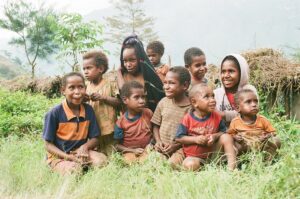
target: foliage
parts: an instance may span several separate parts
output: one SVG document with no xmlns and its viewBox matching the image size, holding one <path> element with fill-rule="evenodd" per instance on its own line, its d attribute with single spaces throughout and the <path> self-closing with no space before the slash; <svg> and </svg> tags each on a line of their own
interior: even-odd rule
<svg viewBox="0 0 300 199">
<path fill-rule="evenodd" d="M 43 122 L 43 118 L 45 114 L 58 100 L 59 99 L 51 100 L 47 100 L 47 98 L 39 94 L 37 95 L 33 95 L 23 92 L 18 91 L 18 92 L 11 93 L 8 91 L 0 90 L 0 137 L 6 137 L 9 135 L 13 135 L 22 136 L 25 134 L 40 134 L 42 127 Z"/>
<path fill-rule="evenodd" d="M 144 0 L 122 0 L 124 1 L 117 0 L 113 0 L 112 2 L 115 8 L 118 12 L 118 14 L 111 17 L 106 18 L 108 28 L 109 40 L 113 43 L 121 45 L 126 36 L 128 36 L 133 33 L 139 36 L 139 37 L 143 42 L 147 42 L 158 39 L 157 33 L 153 31 L 154 18 L 146 16 L 145 12 L 142 8 L 142 3 L 143 5 Z M 119 54 L 119 47 L 118 52 Z"/>
<path fill-rule="evenodd" d="M 92 48 L 102 48 L 103 42 L 102 38 L 99 38 L 102 33 L 102 26 L 98 22 L 94 21 L 84 22 L 82 16 L 79 14 L 61 14 L 58 21 L 57 26 L 57 30 L 56 34 L 55 39 L 58 44 L 62 46 L 62 50 L 59 56 L 60 58 L 71 57 L 71 62 L 65 59 L 66 63 L 72 67 L 72 71 L 79 71 L 79 65 L 78 56 L 83 53 Z"/>
<path fill-rule="evenodd" d="M 38 8 L 29 3 L 27 3 L 23 0 L 20 1 L 10 1 L 4 6 L 4 10 L 5 18 L 0 20 L 0 27 L 11 31 L 16 33 L 19 36 L 14 38 L 10 41 L 10 44 L 19 46 L 23 47 L 28 63 L 31 67 L 32 78 L 34 78 L 38 58 L 47 58 L 49 54 L 53 53 L 58 47 L 53 41 L 54 35 L 54 26 L 56 19 L 56 17 L 51 9 L 45 8 L 42 3 Z"/>
</svg>

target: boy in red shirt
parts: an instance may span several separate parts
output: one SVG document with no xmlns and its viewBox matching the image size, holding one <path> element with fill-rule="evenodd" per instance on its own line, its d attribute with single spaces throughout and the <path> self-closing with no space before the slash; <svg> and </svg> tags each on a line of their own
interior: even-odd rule
<svg viewBox="0 0 300 199">
<path fill-rule="evenodd" d="M 185 169 L 194 171 L 199 169 L 203 163 L 207 162 L 208 158 L 212 156 L 212 154 L 220 151 L 224 151 L 227 157 L 228 163 L 228 169 L 233 170 L 236 166 L 236 155 L 233 146 L 233 138 L 228 134 L 226 134 L 226 126 L 220 115 L 215 110 L 216 102 L 214 98 L 213 90 L 205 84 L 198 84 L 193 86 L 189 93 L 190 100 L 193 108 L 190 112 L 185 115 L 177 131 L 175 140 L 183 145 L 183 149 L 185 157 L 183 162 L 183 166 Z"/>
<path fill-rule="evenodd" d="M 145 99 L 145 91 L 143 85 L 136 81 L 131 81 L 124 84 L 121 90 L 121 96 L 124 104 L 126 105 L 127 109 L 126 111 L 117 122 L 115 126 L 114 133 L 114 137 L 118 142 L 116 148 L 118 151 L 123 153 L 125 163 L 130 164 L 134 162 L 141 161 L 145 160 L 147 156 L 146 147 L 150 142 L 152 135 L 152 129 L 150 120 L 153 114 L 151 110 L 145 107 L 146 102 Z"/>
</svg>

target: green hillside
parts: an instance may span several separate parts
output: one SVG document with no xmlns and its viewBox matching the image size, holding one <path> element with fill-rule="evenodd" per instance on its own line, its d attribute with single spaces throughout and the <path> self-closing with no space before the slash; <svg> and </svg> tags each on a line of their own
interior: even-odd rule
<svg viewBox="0 0 300 199">
<path fill-rule="evenodd" d="M 0 78 L 7 79 L 11 79 L 17 76 L 25 73 L 25 71 L 21 66 L 14 63 L 10 60 L 6 58 L 5 57 L 0 55 Z"/>
</svg>

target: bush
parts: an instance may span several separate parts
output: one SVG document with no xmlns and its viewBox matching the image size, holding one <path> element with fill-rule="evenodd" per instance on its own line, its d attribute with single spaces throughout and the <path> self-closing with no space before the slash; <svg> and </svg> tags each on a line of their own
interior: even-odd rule
<svg viewBox="0 0 300 199">
<path fill-rule="evenodd" d="M 0 90 L 0 137 L 5 137 L 11 134 L 21 136 L 25 134 L 32 133 L 41 133 L 43 123 L 43 119 L 45 114 L 54 104 L 58 103 L 61 99 L 57 99 L 49 100 L 44 96 L 40 94 L 31 94 L 19 91 L 11 93 L 10 91 Z"/>
</svg>

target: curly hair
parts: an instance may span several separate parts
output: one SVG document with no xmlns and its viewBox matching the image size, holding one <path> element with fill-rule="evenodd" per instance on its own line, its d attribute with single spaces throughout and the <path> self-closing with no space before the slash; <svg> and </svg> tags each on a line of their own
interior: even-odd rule
<svg viewBox="0 0 300 199">
<path fill-rule="evenodd" d="M 256 95 L 257 97 L 257 93 L 254 91 L 250 89 L 243 89 L 239 91 L 234 95 L 234 101 L 236 105 L 238 105 L 240 101 L 241 96 L 248 93 L 252 93 Z"/>
<path fill-rule="evenodd" d="M 196 56 L 198 56 L 205 55 L 203 51 L 200 48 L 194 47 L 187 49 L 184 54 L 184 59 L 185 65 L 189 65 L 188 66 L 192 64 L 192 58 Z"/>
<path fill-rule="evenodd" d="M 149 50 L 150 49 L 154 51 L 154 52 L 159 54 L 162 55 L 164 54 L 164 48 L 165 50 L 163 43 L 159 41 L 153 41 L 151 42 L 147 45 L 146 51 L 147 50 Z"/>
<path fill-rule="evenodd" d="M 132 93 L 131 92 L 132 89 L 144 89 L 144 86 L 140 83 L 136 81 L 128 81 L 130 82 L 126 82 L 122 87 L 120 92 L 121 96 L 121 98 L 127 97 L 128 99 Z"/>
<path fill-rule="evenodd" d="M 88 59 L 92 59 L 90 58 L 94 59 L 96 67 L 98 67 L 103 66 L 104 68 L 103 74 L 104 73 L 108 70 L 108 59 L 107 57 L 102 51 L 98 50 L 91 50 L 93 51 L 86 52 L 83 56 L 83 60 Z"/>
<path fill-rule="evenodd" d="M 84 78 L 82 74 L 78 72 L 72 72 L 65 74 L 62 78 L 61 83 L 61 87 L 64 88 L 66 87 L 68 78 L 73 76 L 77 76 L 81 78 L 82 78 L 83 83 L 85 84 L 85 82 Z"/>
<path fill-rule="evenodd" d="M 181 85 L 182 85 L 187 82 L 188 82 L 189 85 L 191 81 L 191 77 L 189 72 L 188 69 L 184 68 L 186 67 L 178 66 L 173 66 L 175 67 L 171 67 L 169 71 L 170 72 L 172 72 L 178 74 L 178 79 Z"/>
</svg>

